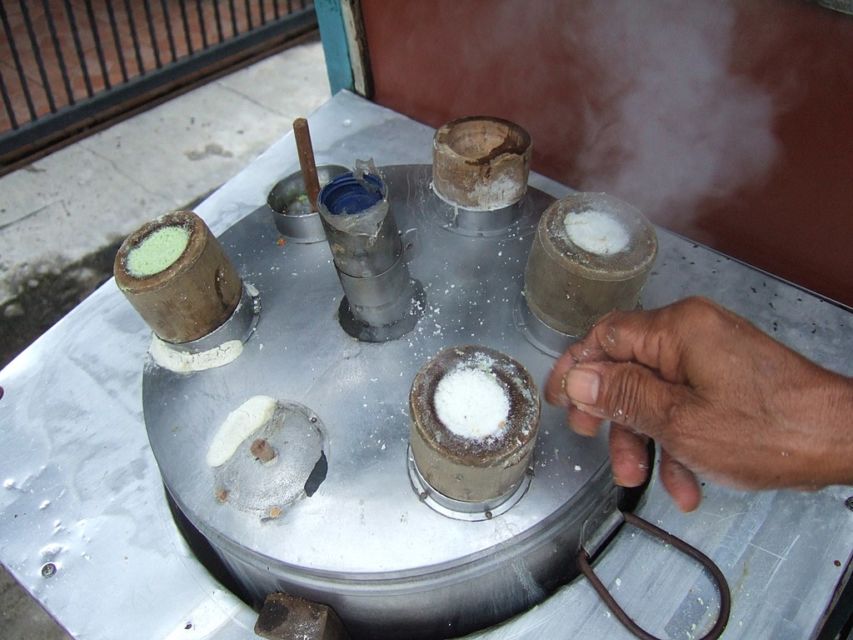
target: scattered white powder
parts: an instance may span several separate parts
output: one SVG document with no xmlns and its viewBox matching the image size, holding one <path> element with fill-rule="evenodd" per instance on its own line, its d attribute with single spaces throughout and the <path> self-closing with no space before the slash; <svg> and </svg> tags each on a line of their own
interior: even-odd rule
<svg viewBox="0 0 853 640">
<path fill-rule="evenodd" d="M 493 374 L 478 368 L 468 368 L 460 367 L 445 375 L 438 383 L 434 397 L 434 403 L 438 418 L 450 431 L 464 438 L 478 440 L 497 434 L 505 428 L 509 412 L 509 399 L 505 391 Z"/>
<path fill-rule="evenodd" d="M 502 208 L 515 203 L 524 195 L 525 186 L 518 181 L 507 175 L 500 175 L 497 179 L 493 179 L 487 182 L 476 182 L 469 195 L 477 202 L 479 210 L 493 210 Z"/>
<path fill-rule="evenodd" d="M 621 223 L 612 215 L 604 212 L 591 210 L 578 213 L 570 213 L 565 216 L 564 221 L 566 233 L 572 242 L 587 252 L 599 255 L 609 255 L 621 252 L 628 248 L 630 241 L 629 233 Z"/>
<path fill-rule="evenodd" d="M 523 197 L 526 187 L 508 175 L 502 175 L 487 182 L 481 181 L 474 184 L 469 193 L 469 198 L 477 203 L 477 211 L 492 211 L 506 207 L 517 202 Z M 455 208 L 459 209 L 459 204 L 446 197 L 436 189 L 434 183 L 430 183 L 431 189 L 439 199 Z"/>
<path fill-rule="evenodd" d="M 127 254 L 126 265 L 127 271 L 133 276 L 139 278 L 153 275 L 161 272 L 173 264 L 181 255 L 188 245 L 190 235 L 187 228 L 180 226 L 169 226 L 158 229 L 146 237 Z"/>
<path fill-rule="evenodd" d="M 241 341 L 237 340 L 228 341 L 213 349 L 195 354 L 178 350 L 170 346 L 155 335 L 149 348 L 149 352 L 156 363 L 164 368 L 177 373 L 188 373 L 201 371 L 226 365 L 235 360 L 242 353 L 243 345 Z"/>
<path fill-rule="evenodd" d="M 219 427 L 210 444 L 206 458 L 207 464 L 212 467 L 217 467 L 227 462 L 245 439 L 251 435 L 271 419 L 277 406 L 276 400 L 268 396 L 258 395 L 250 398 L 235 410 L 230 413 Z"/>
</svg>

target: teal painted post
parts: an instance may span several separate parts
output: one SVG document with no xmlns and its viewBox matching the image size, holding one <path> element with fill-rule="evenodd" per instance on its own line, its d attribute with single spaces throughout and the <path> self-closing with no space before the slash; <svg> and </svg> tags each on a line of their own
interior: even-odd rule
<svg viewBox="0 0 853 640">
<path fill-rule="evenodd" d="M 320 31 L 327 69 L 331 92 L 334 95 L 342 89 L 353 90 L 354 85 L 348 46 L 341 5 L 341 0 L 315 0 L 314 5 Z"/>
</svg>

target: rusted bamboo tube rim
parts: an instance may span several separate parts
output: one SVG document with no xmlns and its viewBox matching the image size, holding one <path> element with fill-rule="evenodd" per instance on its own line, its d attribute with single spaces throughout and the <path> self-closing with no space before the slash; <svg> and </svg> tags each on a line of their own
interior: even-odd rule
<svg viewBox="0 0 853 640">
<path fill-rule="evenodd" d="M 506 120 L 485 116 L 473 116 L 452 121 L 439 128 L 434 136 L 433 153 L 433 186 L 436 193 L 447 202 L 463 208 L 475 210 L 492 210 L 504 208 L 518 202 L 526 192 L 532 148 L 530 135 L 521 126 Z"/>
<path fill-rule="evenodd" d="M 657 238 L 653 225 L 633 206 L 609 195 L 597 193 L 575 193 L 553 203 L 540 218 L 525 272 L 525 297 L 527 305 L 540 320 L 553 329 L 572 336 L 584 335 L 600 317 L 614 309 L 628 310 L 636 307 L 657 253 Z"/>
</svg>

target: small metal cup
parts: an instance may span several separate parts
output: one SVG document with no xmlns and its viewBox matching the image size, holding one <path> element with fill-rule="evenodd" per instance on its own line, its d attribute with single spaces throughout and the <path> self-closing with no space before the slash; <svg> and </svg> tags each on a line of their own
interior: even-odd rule
<svg viewBox="0 0 853 640">
<path fill-rule="evenodd" d="M 267 204 L 278 231 L 292 242 L 307 244 L 323 241 L 327 238 L 318 211 L 313 211 L 306 193 L 302 172 L 298 171 L 277 182 L 268 194 Z M 318 176 L 321 187 L 339 175 L 347 172 L 348 168 L 338 165 L 322 165 L 317 167 Z"/>
</svg>

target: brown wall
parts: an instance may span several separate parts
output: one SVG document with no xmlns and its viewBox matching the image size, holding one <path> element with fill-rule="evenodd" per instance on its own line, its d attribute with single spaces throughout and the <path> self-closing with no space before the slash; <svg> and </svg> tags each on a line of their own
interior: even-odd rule
<svg viewBox="0 0 853 640">
<path fill-rule="evenodd" d="M 684 235 L 853 307 L 853 34 L 853 18 L 797 0 L 728 0 L 717 2 L 606 0 L 574 2 L 551 0 L 435 0 L 420 2 L 361 1 L 375 90 L 374 101 L 434 126 L 463 115 L 486 114 L 512 119 L 528 129 L 534 140 L 534 169 L 575 188 L 608 191 L 643 208 L 654 221 Z"/>
</svg>

